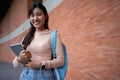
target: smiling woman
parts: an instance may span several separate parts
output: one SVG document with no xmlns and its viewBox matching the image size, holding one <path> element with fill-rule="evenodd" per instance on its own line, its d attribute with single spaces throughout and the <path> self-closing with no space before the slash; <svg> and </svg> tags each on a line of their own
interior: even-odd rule
<svg viewBox="0 0 120 80">
<path fill-rule="evenodd" d="M 3 17 L 2 15 L 2 11 L 6 10 L 5 9 L 4 7 L 8 7 L 6 5 L 11 1 L 12 4 L 7 8 L 9 8 L 6 12 L 7 19 L 5 16 L 4 19 L 2 22 L 2 26 L 0 22 L 0 61 L 3 61 L 1 62 L 0 63 L 0 79 L 3 80 L 10 80 L 8 79 L 15 80 L 19 80 L 19 77 L 21 70 L 22 67 L 18 68 L 13 68 L 13 65 L 11 63 L 14 58 L 14 55 L 10 49 L 9 46 L 11 44 L 18 42 L 20 37 L 25 34 L 23 33 L 28 30 L 30 27 L 29 19 L 26 19 L 27 17 L 26 13 L 23 13 L 27 11 L 27 9 L 26 8 L 30 5 L 28 4 L 30 1 L 34 1 L 36 0 L 1 0 L 0 3 L 0 16 Z M 46 8 L 47 7 L 48 12 L 52 11 L 56 6 L 62 2 L 62 0 L 43 0 L 43 6 L 44 4 Z M 5 62 L 11 62 L 9 63 L 3 63 Z M 22 17 L 26 18 L 24 20 Z M 21 6 L 22 3 L 22 8 Z M 22 21 L 21 18 L 23 19 Z M 8 11 L 9 9 L 9 13 Z M 21 13 L 22 11 L 22 15 Z M 12 17 L 13 15 L 13 19 Z M 18 18 L 19 16 L 19 20 Z M 20 23 L 20 19 L 21 21 Z M 4 25 L 3 23 L 4 21 Z M 6 24 L 7 22 L 7 26 Z M 12 75 L 11 73 L 12 71 Z M 3 3 L 4 2 L 6 3 Z M 50 6 L 51 5 L 53 6 Z M 16 14 L 18 15 L 15 15 Z"/>
<path fill-rule="evenodd" d="M 48 24 L 49 18 L 48 13 L 46 9 L 43 4 L 39 3 L 35 2 L 37 3 L 32 4 L 30 8 L 29 9 L 29 17 L 30 27 L 31 25 L 29 32 L 23 38 L 22 43 L 24 50 L 20 52 L 20 55 L 18 57 L 16 56 L 13 61 L 13 66 L 15 67 L 24 66 L 23 70 L 20 77 L 20 80 L 55 80 L 54 77 L 53 68 L 59 67 L 64 65 L 64 55 L 63 51 L 62 42 L 60 37 L 57 31 L 56 40 L 56 56 L 57 56 L 54 60 L 50 59 L 52 58 L 52 53 L 51 48 L 52 50 L 51 41 L 51 35 L 52 31 L 49 29 Z M 31 58 L 27 58 L 30 56 L 31 54 Z"/>
</svg>

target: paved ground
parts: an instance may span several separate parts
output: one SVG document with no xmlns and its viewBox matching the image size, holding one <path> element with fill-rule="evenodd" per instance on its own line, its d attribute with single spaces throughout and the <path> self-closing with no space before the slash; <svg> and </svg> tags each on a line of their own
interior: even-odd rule
<svg viewBox="0 0 120 80">
<path fill-rule="evenodd" d="M 10 63 L 0 62 L 0 80 L 19 80 L 19 76 L 20 74 L 21 68 L 14 68 L 12 64 Z"/>
</svg>

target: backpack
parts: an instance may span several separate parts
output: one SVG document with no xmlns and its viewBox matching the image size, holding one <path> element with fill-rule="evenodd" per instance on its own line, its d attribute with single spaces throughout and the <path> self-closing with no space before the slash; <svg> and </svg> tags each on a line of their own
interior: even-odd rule
<svg viewBox="0 0 120 80">
<path fill-rule="evenodd" d="M 54 75 L 56 80 L 64 80 L 65 78 L 68 66 L 68 56 L 66 48 L 67 47 L 63 44 L 62 43 L 64 55 L 64 65 L 61 67 L 54 68 Z M 53 59 L 56 58 L 56 33 L 57 33 L 55 29 L 54 31 L 53 29 L 51 38 L 52 48 L 52 57 Z"/>
</svg>

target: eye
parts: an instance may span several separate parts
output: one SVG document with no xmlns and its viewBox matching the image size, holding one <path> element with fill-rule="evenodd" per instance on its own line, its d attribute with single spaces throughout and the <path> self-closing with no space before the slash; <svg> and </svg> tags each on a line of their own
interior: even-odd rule
<svg viewBox="0 0 120 80">
<path fill-rule="evenodd" d="M 34 14 L 31 14 L 30 17 L 34 17 Z"/>
<path fill-rule="evenodd" d="M 37 15 L 35 16 L 39 16 L 43 15 L 39 12 L 35 14 Z"/>
</svg>

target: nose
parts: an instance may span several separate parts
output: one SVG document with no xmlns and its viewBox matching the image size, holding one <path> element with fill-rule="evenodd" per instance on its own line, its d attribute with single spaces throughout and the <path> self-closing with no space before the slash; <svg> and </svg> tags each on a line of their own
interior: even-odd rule
<svg viewBox="0 0 120 80">
<path fill-rule="evenodd" d="M 38 18 L 39 17 L 35 15 L 34 18 L 34 20 L 37 20 Z"/>
</svg>

